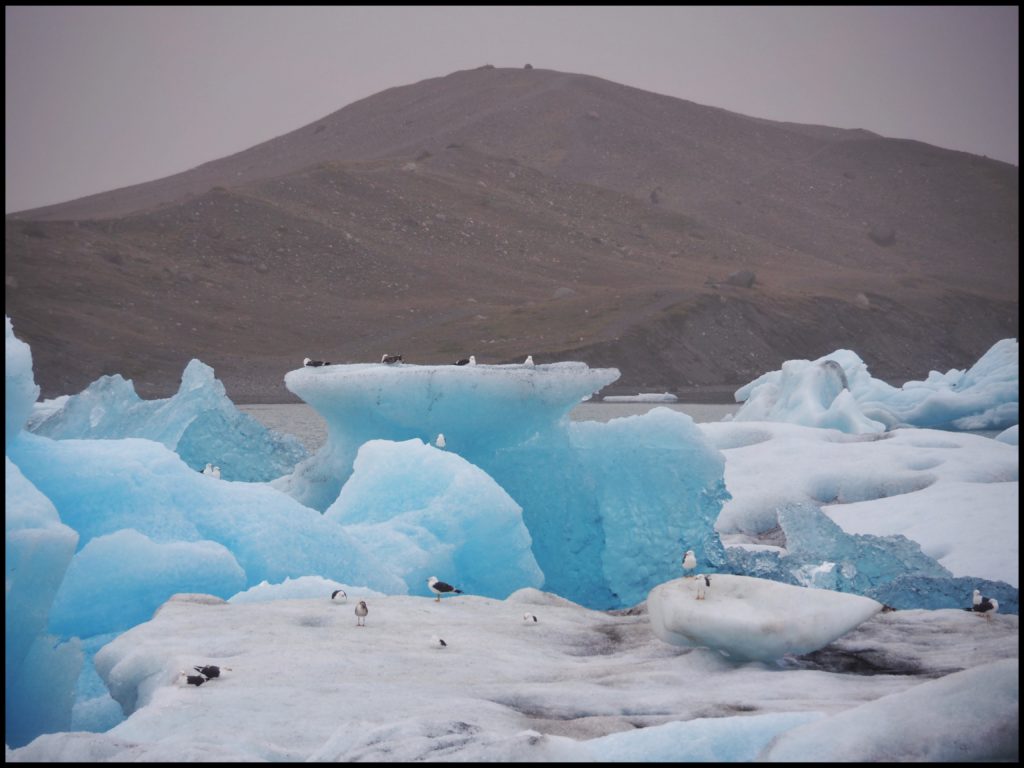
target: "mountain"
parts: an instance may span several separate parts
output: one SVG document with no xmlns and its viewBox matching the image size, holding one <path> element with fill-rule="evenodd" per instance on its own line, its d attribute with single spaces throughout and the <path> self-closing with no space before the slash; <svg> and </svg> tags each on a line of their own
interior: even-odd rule
<svg viewBox="0 0 1024 768">
<path fill-rule="evenodd" d="M 857 351 L 875 376 L 897 383 L 925 377 L 930 369 L 968 368 L 998 339 L 1018 336 L 1018 168 L 998 161 L 862 131 L 767 121 L 574 73 L 486 66 L 383 91 L 286 135 L 170 177 L 6 217 L 6 310 L 18 335 L 31 345 L 43 397 L 76 392 L 103 373 L 123 373 L 145 398 L 171 395 L 192 356 L 212 366 L 236 402 L 290 402 L 281 378 L 307 356 L 337 362 L 377 361 L 383 353 L 402 353 L 408 363 L 444 363 L 473 354 L 483 363 L 577 359 L 620 368 L 623 377 L 608 392 L 671 391 L 689 399 L 721 396 L 790 358 L 814 358 L 842 347 Z"/>
</svg>

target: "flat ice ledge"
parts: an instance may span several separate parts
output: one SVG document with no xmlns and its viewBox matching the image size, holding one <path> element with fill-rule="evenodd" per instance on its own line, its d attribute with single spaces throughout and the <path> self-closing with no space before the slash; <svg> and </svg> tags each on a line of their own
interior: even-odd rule
<svg viewBox="0 0 1024 768">
<path fill-rule="evenodd" d="M 286 373 L 285 386 L 324 416 L 330 430 L 335 424 L 362 441 L 371 437 L 398 440 L 418 437 L 431 443 L 438 433 L 444 433 L 454 448 L 459 438 L 474 443 L 481 434 L 493 445 L 497 436 L 520 437 L 550 426 L 583 400 L 621 376 L 615 368 L 593 369 L 583 362 L 561 362 L 541 365 L 475 365 L 353 364 L 303 368 Z"/>
<path fill-rule="evenodd" d="M 752 577 L 723 574 L 713 574 L 703 600 L 696 600 L 698 585 L 704 586 L 701 576 L 678 579 L 656 586 L 650 593 L 647 602 L 652 629 L 658 638 L 670 644 L 685 647 L 709 647 L 737 660 L 772 660 L 787 654 L 803 654 L 818 650 L 856 627 L 883 608 L 877 601 L 861 596 L 827 590 L 805 588 Z"/>
</svg>

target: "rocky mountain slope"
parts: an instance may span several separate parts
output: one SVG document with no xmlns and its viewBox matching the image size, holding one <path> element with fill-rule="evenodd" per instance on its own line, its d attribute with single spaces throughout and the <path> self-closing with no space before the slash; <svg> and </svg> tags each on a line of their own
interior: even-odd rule
<svg viewBox="0 0 1024 768">
<path fill-rule="evenodd" d="M 621 368 L 623 378 L 606 392 L 672 391 L 690 399 L 721 396 L 789 358 L 814 358 L 843 346 L 859 353 L 875 376 L 896 382 L 925 377 L 930 369 L 967 368 L 998 339 L 1018 335 L 1018 168 L 997 161 L 861 131 L 770 122 L 585 76 L 544 70 L 483 67 L 384 91 L 283 136 L 172 177 L 6 217 L 6 310 L 18 335 L 32 345 L 37 380 L 47 397 L 78 391 L 102 373 L 123 373 L 146 398 L 169 395 L 192 356 L 212 365 L 236 402 L 287 402 L 282 376 L 308 356 L 338 362 L 378 360 L 383 352 L 403 354 L 408 362 L 441 363 L 474 354 L 479 362 L 574 359 Z"/>
</svg>

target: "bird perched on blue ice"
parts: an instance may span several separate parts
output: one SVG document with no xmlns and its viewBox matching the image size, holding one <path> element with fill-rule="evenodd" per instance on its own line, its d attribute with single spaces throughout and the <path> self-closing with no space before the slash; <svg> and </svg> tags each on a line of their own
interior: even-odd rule
<svg viewBox="0 0 1024 768">
<path fill-rule="evenodd" d="M 435 441 L 436 446 L 441 449 L 445 449 L 446 445 L 446 441 L 443 433 L 439 433 Z"/>
<path fill-rule="evenodd" d="M 983 596 L 979 589 L 973 590 L 972 607 L 972 611 L 985 614 L 987 618 L 998 611 L 998 601 L 994 598 Z"/>
<path fill-rule="evenodd" d="M 221 471 L 219 466 L 213 466 L 211 474 L 215 479 L 221 479 Z"/>
<path fill-rule="evenodd" d="M 692 577 L 693 573 L 697 566 L 697 561 L 693 550 L 687 550 L 684 555 L 682 561 L 682 567 L 687 576 Z"/>
</svg>

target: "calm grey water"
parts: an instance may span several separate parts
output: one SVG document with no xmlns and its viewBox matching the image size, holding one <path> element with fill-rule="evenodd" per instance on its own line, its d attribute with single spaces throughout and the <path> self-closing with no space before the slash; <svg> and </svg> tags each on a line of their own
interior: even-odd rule
<svg viewBox="0 0 1024 768">
<path fill-rule="evenodd" d="M 237 409 L 252 416 L 274 431 L 293 435 L 300 439 L 310 452 L 316 452 L 327 440 L 326 424 L 316 411 L 306 404 L 239 404 Z M 696 423 L 717 421 L 738 410 L 739 404 L 627 403 L 613 403 L 589 402 L 580 404 L 569 414 L 573 420 L 607 421 L 611 419 L 645 413 L 655 407 L 667 407 L 687 413 Z"/>
</svg>

